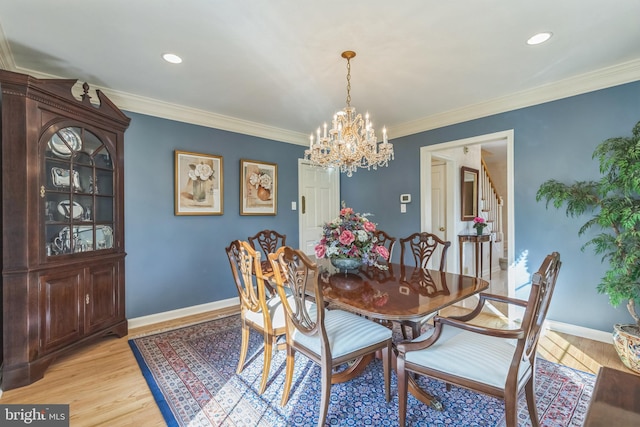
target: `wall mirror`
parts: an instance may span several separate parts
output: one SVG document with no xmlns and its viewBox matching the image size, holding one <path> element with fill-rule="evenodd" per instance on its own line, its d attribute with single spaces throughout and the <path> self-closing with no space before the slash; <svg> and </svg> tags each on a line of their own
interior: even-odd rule
<svg viewBox="0 0 640 427">
<path fill-rule="evenodd" d="M 479 170 L 463 166 L 461 169 L 461 221 L 471 221 L 478 216 L 478 206 Z"/>
</svg>

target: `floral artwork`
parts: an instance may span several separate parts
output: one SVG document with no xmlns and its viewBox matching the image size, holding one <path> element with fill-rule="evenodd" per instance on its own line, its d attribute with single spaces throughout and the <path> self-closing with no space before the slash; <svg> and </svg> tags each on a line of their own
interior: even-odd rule
<svg viewBox="0 0 640 427">
<path fill-rule="evenodd" d="M 218 215 L 223 213 L 223 198 L 222 157 L 213 155 L 185 152 L 175 150 L 175 215 Z"/>
<path fill-rule="evenodd" d="M 375 236 L 376 224 L 368 220 L 368 214 L 355 213 L 353 209 L 343 205 L 338 218 L 324 224 L 321 241 L 315 246 L 315 253 L 317 258 L 350 258 L 361 259 L 363 264 L 376 267 L 380 269 L 386 269 L 387 265 L 379 263 L 379 259 L 389 260 L 389 253 L 386 247 L 379 245 Z"/>
<path fill-rule="evenodd" d="M 240 215 L 275 215 L 277 212 L 277 164 L 248 160 L 241 160 L 240 211 Z"/>
</svg>

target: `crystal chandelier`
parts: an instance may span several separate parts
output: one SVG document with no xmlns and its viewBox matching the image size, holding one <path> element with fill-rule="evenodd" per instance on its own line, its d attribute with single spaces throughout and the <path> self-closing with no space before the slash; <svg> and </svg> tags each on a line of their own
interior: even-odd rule
<svg viewBox="0 0 640 427">
<path fill-rule="evenodd" d="M 357 55 L 352 51 L 344 51 L 341 56 L 347 60 L 347 90 L 346 107 L 333 116 L 332 129 L 327 129 L 327 123 L 324 123 L 324 129 L 318 128 L 316 140 L 311 133 L 309 149 L 305 150 L 305 159 L 309 160 L 315 165 L 327 168 L 334 167 L 351 177 L 358 167 L 376 170 L 378 166 L 388 166 L 388 162 L 394 158 L 393 145 L 387 141 L 386 128 L 383 128 L 383 141 L 379 143 L 367 112 L 363 121 L 362 114 L 356 114 L 355 108 L 350 105 L 351 98 L 350 93 L 350 60 Z"/>
</svg>

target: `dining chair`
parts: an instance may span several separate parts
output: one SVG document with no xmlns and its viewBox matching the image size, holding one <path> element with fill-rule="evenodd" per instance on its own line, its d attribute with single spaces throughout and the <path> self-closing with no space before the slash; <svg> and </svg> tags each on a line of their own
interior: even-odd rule
<svg viewBox="0 0 640 427">
<path fill-rule="evenodd" d="M 377 239 L 378 244 L 384 246 L 387 250 L 389 254 L 389 258 L 388 262 L 391 262 L 391 258 L 394 246 L 396 242 L 396 238 L 391 236 L 381 229 L 377 229 L 377 230 L 373 232 L 374 235 Z"/>
<path fill-rule="evenodd" d="M 401 250 L 400 260 L 402 267 L 409 266 L 414 266 L 415 268 L 428 269 L 431 263 L 432 269 L 444 272 L 445 268 L 447 251 L 451 245 L 451 241 L 444 241 L 434 234 L 426 232 L 417 232 L 405 238 L 400 238 Z M 401 322 L 401 329 L 404 339 L 408 338 L 405 327 L 411 329 L 413 338 L 418 337 L 421 333 L 422 326 L 434 316 L 438 313 L 434 313 L 416 321 L 405 321 Z M 435 257 L 440 256 L 439 262 Z"/>
<path fill-rule="evenodd" d="M 318 426 L 324 426 L 329 405 L 331 386 L 341 373 L 358 369 L 359 363 L 349 364 L 353 360 L 378 352 L 382 353 L 385 394 L 388 403 L 390 399 L 390 376 L 391 364 L 392 330 L 356 314 L 338 309 L 329 310 L 324 307 L 322 288 L 318 280 L 319 272 L 317 264 L 313 262 L 301 251 L 285 246 L 268 256 L 273 268 L 277 291 L 281 298 L 286 316 L 286 375 L 281 403 L 282 407 L 288 402 L 294 371 L 295 351 L 299 351 L 321 367 L 321 399 Z M 316 304 L 307 304 L 312 298 Z M 346 366 L 346 371 L 338 371 Z"/>
<path fill-rule="evenodd" d="M 249 244 L 256 250 L 261 252 L 262 258 L 262 265 L 263 273 L 268 281 L 267 286 L 275 295 L 275 290 L 271 288 L 270 280 L 272 275 L 272 270 L 268 258 L 268 253 L 274 253 L 278 248 L 286 245 L 286 235 L 273 230 L 265 229 L 252 236 L 248 237 Z"/>
<path fill-rule="evenodd" d="M 285 314 L 280 298 L 277 294 L 269 296 L 266 289 L 261 266 L 261 255 L 245 241 L 232 241 L 226 251 L 239 296 L 241 313 L 242 333 L 240 356 L 236 373 L 242 373 L 248 349 L 250 328 L 264 336 L 264 358 L 263 371 L 259 390 L 259 394 L 263 393 L 266 388 L 271 362 L 273 347 L 277 342 L 278 337 L 285 335 Z"/>
<path fill-rule="evenodd" d="M 414 340 L 397 344 L 397 364 L 399 407 L 399 426 L 405 427 L 407 408 L 407 395 L 410 380 L 413 387 L 412 392 L 420 401 L 427 402 L 430 397 L 414 380 L 415 375 L 423 375 L 446 382 L 448 387 L 452 384 L 503 399 L 505 404 L 506 427 L 515 427 L 517 423 L 517 408 L 518 396 L 524 387 L 531 424 L 535 427 L 539 425 L 535 399 L 535 371 L 537 345 L 561 265 L 559 253 L 555 252 L 546 256 L 537 272 L 533 274 L 528 301 L 493 294 L 481 293 L 479 302 L 475 309 L 466 315 L 453 317 L 434 317 L 434 330 Z M 518 329 L 497 329 L 467 323 L 480 314 L 486 301 L 495 301 L 524 307 L 523 320 Z"/>
</svg>

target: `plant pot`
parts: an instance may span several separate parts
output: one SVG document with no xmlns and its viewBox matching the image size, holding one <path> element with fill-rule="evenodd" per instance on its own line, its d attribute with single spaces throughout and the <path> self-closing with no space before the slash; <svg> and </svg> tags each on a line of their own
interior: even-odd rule
<svg viewBox="0 0 640 427">
<path fill-rule="evenodd" d="M 634 324 L 620 325 L 622 324 L 615 324 L 613 335 L 614 346 L 621 360 L 625 366 L 635 372 L 640 373 L 640 328 Z"/>
</svg>

